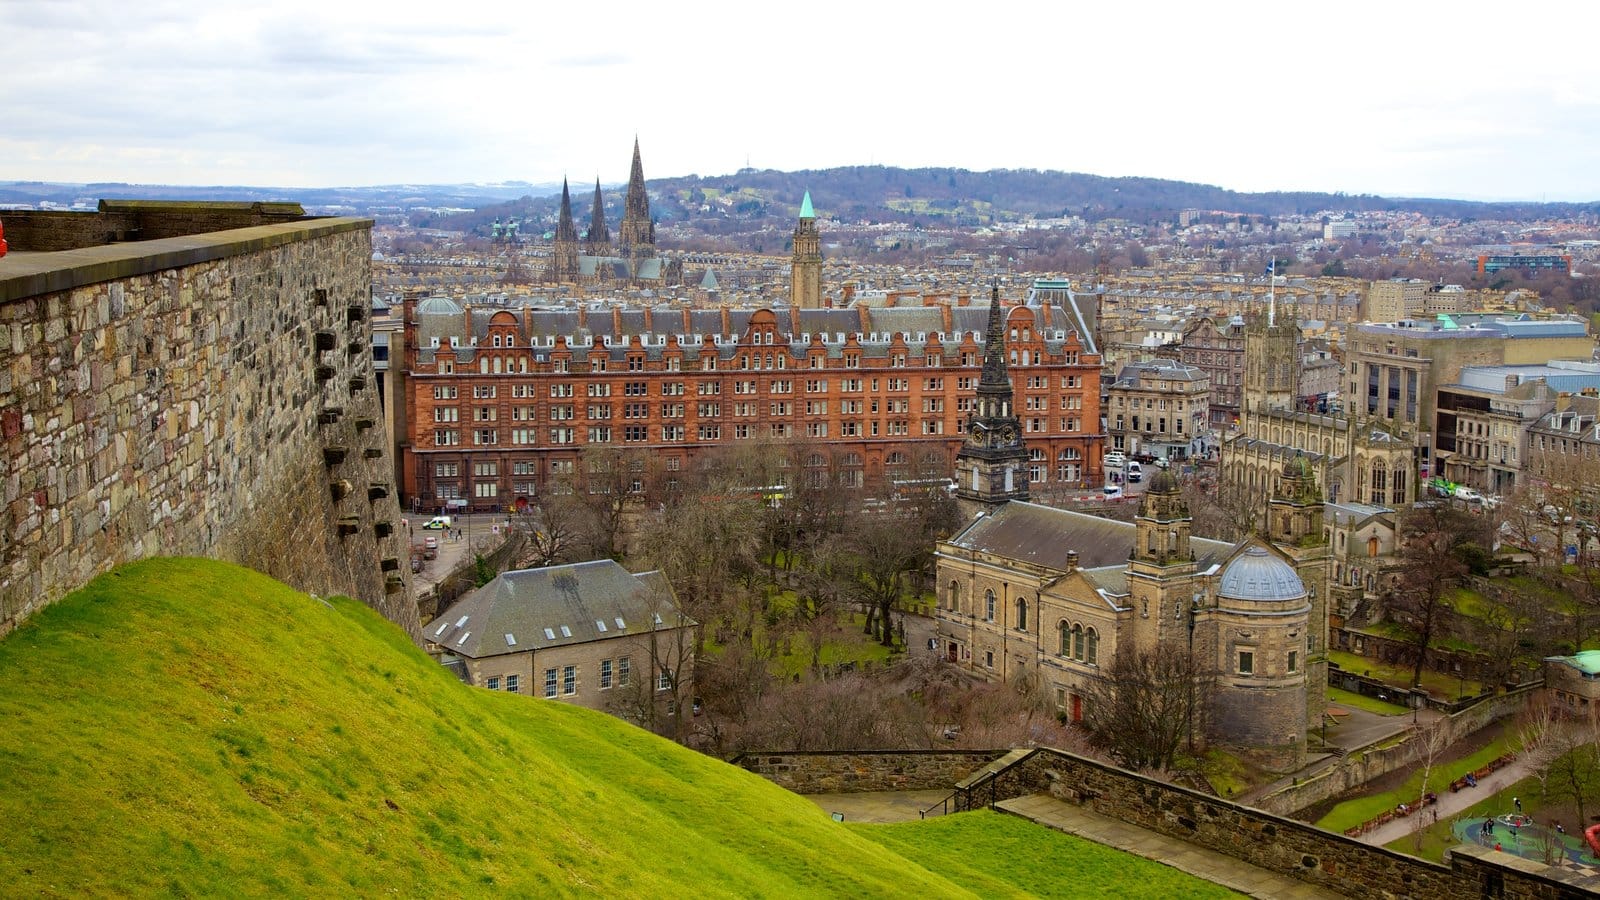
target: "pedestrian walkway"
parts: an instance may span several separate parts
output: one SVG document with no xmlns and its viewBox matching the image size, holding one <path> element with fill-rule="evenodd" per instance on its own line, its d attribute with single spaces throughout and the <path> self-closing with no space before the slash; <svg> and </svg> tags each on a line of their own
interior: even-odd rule
<svg viewBox="0 0 1600 900">
<path fill-rule="evenodd" d="M 1033 795 L 998 802 L 997 808 L 1054 829 L 1162 863 L 1197 877 L 1257 898 L 1325 898 L 1332 900 L 1345 896 L 1332 890 L 1268 871 L 1234 858 L 1103 815 L 1049 796 Z"/>
<path fill-rule="evenodd" d="M 912 821 L 922 818 L 922 811 L 939 804 L 953 793 L 948 789 L 934 790 L 902 791 L 804 795 L 825 811 L 842 817 L 844 822 L 886 823 Z M 941 814 L 942 810 L 936 810 L 928 816 Z"/>
<path fill-rule="evenodd" d="M 1446 780 L 1436 774 L 1433 780 L 1440 783 L 1435 792 L 1438 796 L 1438 802 L 1419 811 L 1412 816 L 1391 821 L 1356 838 L 1365 843 L 1382 846 L 1411 834 L 1418 828 L 1418 817 L 1422 817 L 1423 827 L 1429 827 L 1437 821 L 1448 820 L 1472 806 L 1501 791 L 1508 789 L 1516 782 L 1533 774 L 1533 768 L 1525 756 L 1519 756 L 1510 763 L 1481 779 L 1476 787 L 1464 788 L 1456 792 L 1450 792 Z M 1506 809 L 1495 813 L 1513 812 L 1509 798 L 1505 802 Z"/>
</svg>

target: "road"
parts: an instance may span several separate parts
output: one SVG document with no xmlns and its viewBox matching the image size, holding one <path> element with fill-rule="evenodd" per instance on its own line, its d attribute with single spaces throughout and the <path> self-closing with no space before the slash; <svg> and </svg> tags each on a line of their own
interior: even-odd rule
<svg viewBox="0 0 1600 900">
<path fill-rule="evenodd" d="M 496 528 L 503 530 L 506 526 L 506 517 L 502 514 L 484 514 L 454 516 L 451 530 L 426 530 L 420 527 L 432 517 L 425 514 L 410 514 L 402 518 L 402 525 L 412 546 L 421 546 L 429 535 L 437 539 L 439 545 L 436 559 L 424 560 L 422 569 L 413 575 L 414 592 L 419 596 L 428 593 L 466 558 L 469 546 L 482 550 L 494 545 L 500 540 Z M 461 536 L 454 536 L 458 530 Z"/>
</svg>

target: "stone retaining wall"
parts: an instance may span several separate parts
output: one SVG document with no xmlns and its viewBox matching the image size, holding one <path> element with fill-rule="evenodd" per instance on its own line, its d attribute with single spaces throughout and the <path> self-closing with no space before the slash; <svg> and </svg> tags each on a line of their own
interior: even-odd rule
<svg viewBox="0 0 1600 900">
<path fill-rule="evenodd" d="M 956 783 L 1004 754 L 1003 750 L 930 750 L 918 751 L 745 752 L 729 761 L 798 794 L 849 793 L 880 791 L 953 789 Z"/>
<path fill-rule="evenodd" d="M 1600 888 L 1600 877 L 1584 877 L 1471 847 L 1455 851 L 1446 867 L 1373 846 L 1305 824 L 1055 750 L 1038 749 L 995 777 L 972 786 L 957 808 L 975 808 L 997 800 L 1043 792 L 1102 814 L 1201 846 L 1276 873 L 1285 874 L 1355 898 L 1441 900 L 1479 896 L 1559 898 L 1584 896 Z"/>
<path fill-rule="evenodd" d="M 151 556 L 208 556 L 246 564 L 308 592 L 356 596 L 417 636 L 417 622 L 370 353 L 370 219 L 334 218 L 51 253 L 12 254 L 0 264 L 0 435 L 0 635 L 35 611 L 118 564 Z"/>
<path fill-rule="evenodd" d="M 1356 749 L 1332 765 L 1300 781 L 1263 796 L 1254 801 L 1259 808 L 1282 815 L 1290 815 L 1331 797 L 1335 797 L 1416 761 L 1408 732 L 1403 740 L 1391 746 L 1378 748 L 1393 738 L 1381 738 L 1370 747 Z M 1463 739 L 1497 720 L 1516 713 L 1538 685 L 1528 685 L 1506 693 L 1483 699 L 1442 719 L 1450 744 Z M 1436 784 L 1430 787 L 1437 792 L 1440 787 Z"/>
</svg>

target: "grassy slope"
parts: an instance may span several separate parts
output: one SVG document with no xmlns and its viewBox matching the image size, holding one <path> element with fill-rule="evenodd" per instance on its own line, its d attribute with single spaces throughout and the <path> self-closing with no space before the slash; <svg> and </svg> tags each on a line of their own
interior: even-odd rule
<svg viewBox="0 0 1600 900">
<path fill-rule="evenodd" d="M 971 896 L 968 889 L 828 819 L 817 807 L 758 778 L 595 712 L 465 687 L 415 649 L 396 628 L 352 600 L 317 601 L 251 571 L 203 560 L 153 560 L 120 569 L 46 609 L 0 644 L 0 849 L 10 893 L 60 895 L 169 892 L 214 895 L 397 893 L 408 895 L 507 893 L 536 896 L 605 892 L 641 896 L 693 893 L 708 896 Z"/>
<path fill-rule="evenodd" d="M 1020 818 L 982 810 L 920 822 L 883 825 L 852 825 L 857 832 L 987 897 L 1009 896 L 1018 891 L 1032 897 L 1143 897 L 1222 898 L 1242 896 L 1226 888 L 1197 880 L 1163 864 L 1144 858 L 1107 853 L 1103 847 L 1078 837 L 1038 827 Z"/>
</svg>

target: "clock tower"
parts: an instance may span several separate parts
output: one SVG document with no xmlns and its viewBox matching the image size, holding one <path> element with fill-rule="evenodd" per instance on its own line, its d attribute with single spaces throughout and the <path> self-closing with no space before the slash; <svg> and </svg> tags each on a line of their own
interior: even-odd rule
<svg viewBox="0 0 1600 900">
<path fill-rule="evenodd" d="M 996 283 L 992 289 L 981 377 L 976 389 L 976 407 L 965 424 L 965 439 L 956 461 L 957 498 L 963 516 L 970 519 L 979 512 L 991 511 L 1008 500 L 1028 500 L 1027 452 L 1022 441 L 1021 422 L 1015 412 L 1012 386 L 1007 367 L 1005 340 L 1005 320 Z"/>
</svg>

